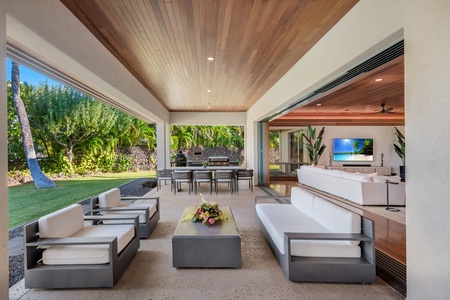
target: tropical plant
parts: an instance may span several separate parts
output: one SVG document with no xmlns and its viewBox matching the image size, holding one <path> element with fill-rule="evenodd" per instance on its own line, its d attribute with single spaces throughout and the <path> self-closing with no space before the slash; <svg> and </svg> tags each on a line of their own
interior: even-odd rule
<svg viewBox="0 0 450 300">
<path fill-rule="evenodd" d="M 398 144 L 394 144 L 394 147 L 395 151 L 401 159 L 404 166 L 405 164 L 405 138 L 403 134 L 397 129 L 399 128 L 394 127 L 395 131 L 395 134 L 397 138 Z"/>
<path fill-rule="evenodd" d="M 57 185 L 45 175 L 42 171 L 39 164 L 33 142 L 30 125 L 24 103 L 21 98 L 20 85 L 20 81 L 19 64 L 13 61 L 12 63 L 11 80 L 12 93 L 15 107 L 17 111 L 18 121 L 20 126 L 25 155 L 28 166 L 35 185 L 38 189 L 55 187 Z"/>
<path fill-rule="evenodd" d="M 171 125 L 171 149 L 176 150 L 184 148 L 199 147 L 215 147 L 238 148 L 242 148 L 244 145 L 244 131 L 242 126 L 211 126 L 201 125 L 197 126 Z"/>
<path fill-rule="evenodd" d="M 118 111 L 104 104 L 66 87 L 56 86 L 49 86 L 46 84 L 38 87 L 34 93 L 30 103 L 33 113 L 33 121 L 36 126 L 46 131 L 50 136 L 49 138 L 55 142 L 54 148 L 61 147 L 67 156 L 69 165 L 72 165 L 75 156 L 75 152 L 92 138 L 97 137 L 105 137 L 105 133 L 109 132 L 116 122 Z"/>
<path fill-rule="evenodd" d="M 307 130 L 307 134 L 305 134 L 302 130 L 302 136 L 305 141 L 305 145 L 307 149 L 310 160 L 312 165 L 317 165 L 320 158 L 326 146 L 325 144 L 322 144 L 322 138 L 324 133 L 325 127 L 322 127 L 322 128 L 317 136 L 316 133 L 316 128 L 312 129 L 312 127 L 308 125 Z"/>
</svg>

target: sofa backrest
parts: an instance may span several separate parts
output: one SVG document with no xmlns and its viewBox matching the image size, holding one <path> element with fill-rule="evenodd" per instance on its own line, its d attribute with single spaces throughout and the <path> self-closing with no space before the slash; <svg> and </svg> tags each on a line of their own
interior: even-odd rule
<svg viewBox="0 0 450 300">
<path fill-rule="evenodd" d="M 305 190 L 298 187 L 292 187 L 291 190 L 291 204 L 299 210 L 309 216 L 312 216 L 313 208 L 314 195 L 310 193 Z"/>
<path fill-rule="evenodd" d="M 316 196 L 313 203 L 313 218 L 317 221 L 321 223 L 324 227 L 333 232 L 338 233 L 361 233 L 361 217 L 354 213 L 330 202 L 321 198 Z"/>
<path fill-rule="evenodd" d="M 99 207 L 103 208 L 106 207 L 119 207 L 121 202 L 120 189 L 118 188 L 114 188 L 112 189 L 107 191 L 103 193 L 99 194 L 98 198 L 99 202 Z"/>
<path fill-rule="evenodd" d="M 341 172 L 341 177 L 347 179 L 363 182 L 372 182 L 372 177 L 364 174 L 359 174 L 347 172 Z"/>
<path fill-rule="evenodd" d="M 42 238 L 52 238 L 69 237 L 76 233 L 84 227 L 84 223 L 82 207 L 80 204 L 74 204 L 70 206 L 49 214 L 38 219 L 39 236 Z"/>
<path fill-rule="evenodd" d="M 400 183 L 401 181 L 401 177 L 397 176 L 373 176 L 372 180 L 374 181 L 372 182 L 380 182 L 385 183 L 386 181 L 387 180 L 391 182 Z"/>
</svg>

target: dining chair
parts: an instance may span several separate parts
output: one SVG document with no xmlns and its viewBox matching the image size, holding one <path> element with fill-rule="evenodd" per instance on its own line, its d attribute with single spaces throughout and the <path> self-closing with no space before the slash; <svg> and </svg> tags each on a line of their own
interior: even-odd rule
<svg viewBox="0 0 450 300">
<path fill-rule="evenodd" d="M 229 189 L 230 187 L 231 194 L 233 194 L 235 185 L 235 172 L 232 170 L 217 170 L 215 173 L 215 184 L 216 194 L 218 194 L 218 187 L 219 183 L 225 182 L 228 183 Z"/>
<path fill-rule="evenodd" d="M 236 176 L 236 190 L 239 191 L 239 180 L 244 180 L 248 181 L 249 187 L 249 191 L 250 189 L 253 193 L 253 169 L 247 169 L 245 170 L 238 170 Z"/>
<path fill-rule="evenodd" d="M 187 183 L 188 185 L 189 191 L 189 195 L 191 194 L 192 186 L 192 171 L 188 170 L 187 171 L 181 170 L 174 170 L 173 174 L 172 175 L 173 189 L 175 196 L 179 188 L 180 190 L 181 188 L 181 183 Z"/>
<path fill-rule="evenodd" d="M 194 193 L 197 194 L 198 186 L 200 186 L 200 183 L 204 182 L 210 184 L 210 194 L 212 194 L 213 181 L 212 171 L 208 170 L 209 171 L 199 171 L 197 170 L 193 172 L 193 177 Z"/>
</svg>

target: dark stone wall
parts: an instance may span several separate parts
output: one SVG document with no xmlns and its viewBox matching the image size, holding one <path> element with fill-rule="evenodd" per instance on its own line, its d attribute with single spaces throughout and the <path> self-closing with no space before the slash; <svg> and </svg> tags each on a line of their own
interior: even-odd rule
<svg viewBox="0 0 450 300">
<path fill-rule="evenodd" d="M 235 161 L 244 160 L 244 149 L 232 149 L 221 147 L 208 148 L 206 147 L 193 147 L 189 149 L 179 149 L 186 155 L 188 160 L 196 160 L 207 161 L 209 156 L 220 156 L 229 157 L 230 161 Z M 201 156 L 194 155 L 195 152 L 202 152 Z"/>
<path fill-rule="evenodd" d="M 117 154 L 124 154 L 130 161 L 132 165 L 132 170 L 135 171 L 139 170 L 143 171 L 154 170 L 156 169 L 156 151 L 149 151 L 146 147 L 135 146 L 131 147 L 122 148 L 118 149 Z"/>
</svg>

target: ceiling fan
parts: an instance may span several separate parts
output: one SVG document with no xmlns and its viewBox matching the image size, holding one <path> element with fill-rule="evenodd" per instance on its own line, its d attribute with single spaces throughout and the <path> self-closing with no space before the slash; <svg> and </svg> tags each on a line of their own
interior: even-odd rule
<svg viewBox="0 0 450 300">
<path fill-rule="evenodd" d="M 386 104 L 384 103 L 381 104 L 382 110 L 377 113 L 392 113 L 391 111 L 394 109 L 391 107 L 389 108 L 385 108 Z"/>
</svg>

